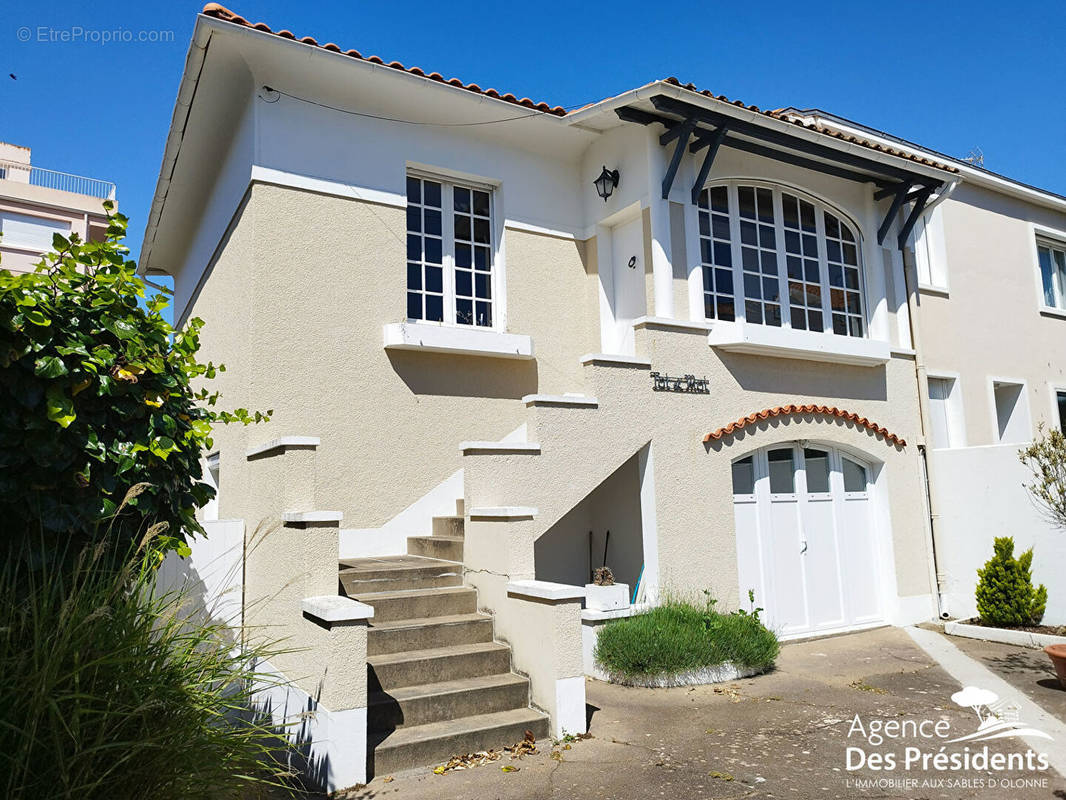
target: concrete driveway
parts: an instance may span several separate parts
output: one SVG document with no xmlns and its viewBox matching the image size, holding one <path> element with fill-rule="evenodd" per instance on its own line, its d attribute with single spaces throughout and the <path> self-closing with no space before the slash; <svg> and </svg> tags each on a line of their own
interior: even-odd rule
<svg viewBox="0 0 1066 800">
<path fill-rule="evenodd" d="M 1066 798 L 1066 781 L 1054 771 L 941 769 L 919 759 L 935 756 L 947 738 L 973 733 L 979 724 L 973 710 L 956 705 L 949 697 L 961 687 L 900 629 L 883 629 L 783 646 L 776 671 L 759 677 L 716 686 L 670 689 L 632 689 L 590 680 L 586 687 L 591 716 L 590 737 L 567 745 L 538 742 L 539 754 L 512 761 L 508 758 L 473 769 L 437 775 L 428 770 L 378 778 L 350 798 L 442 799 L 554 798 L 579 799 L 795 797 L 804 798 L 898 797 L 919 798 Z M 906 731 L 904 737 L 872 744 L 853 725 L 858 714 L 865 733 L 872 723 L 928 721 L 924 732 Z M 895 751 L 900 760 L 895 770 L 847 769 L 847 747 L 861 748 L 867 758 Z M 1028 745 L 1014 738 L 988 742 L 989 751 L 1022 757 Z M 909 745 L 918 760 L 907 770 L 902 763 Z M 962 751 L 963 744 L 948 744 L 943 752 Z M 932 730 L 941 721 L 940 736 Z"/>
</svg>

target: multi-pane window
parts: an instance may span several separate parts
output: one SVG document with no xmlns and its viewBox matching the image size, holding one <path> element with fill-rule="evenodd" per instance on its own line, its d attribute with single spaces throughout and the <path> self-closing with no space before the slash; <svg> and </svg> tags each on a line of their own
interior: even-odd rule
<svg viewBox="0 0 1066 800">
<path fill-rule="evenodd" d="M 813 204 L 787 193 L 782 195 L 783 219 L 787 271 L 789 282 L 789 298 L 791 325 L 794 329 L 823 331 L 823 305 L 817 235 L 816 210 Z"/>
<path fill-rule="evenodd" d="M 732 321 L 740 308 L 747 322 L 814 332 L 830 331 L 836 334 L 860 337 L 865 335 L 861 265 L 857 234 L 847 222 L 817 203 L 774 187 L 729 184 L 705 188 L 697 202 L 706 318 Z"/>
<path fill-rule="evenodd" d="M 778 268 L 773 196 L 768 188 L 738 187 L 738 200 L 740 223 L 741 257 L 745 306 L 745 317 L 747 321 L 774 326 L 781 326 L 781 292 Z"/>
<path fill-rule="evenodd" d="M 717 186 L 702 192 L 699 199 L 698 211 L 704 291 L 705 314 L 707 318 L 731 321 L 735 319 L 735 296 L 733 278 L 729 207 L 727 187 Z"/>
<path fill-rule="evenodd" d="M 485 189 L 411 175 L 407 179 L 407 315 L 409 319 L 492 328 L 494 293 L 491 193 Z"/>
<path fill-rule="evenodd" d="M 1066 310 L 1066 246 L 1040 243 L 1038 247 L 1038 255 L 1041 275 L 1043 304 L 1048 307 Z"/>
</svg>

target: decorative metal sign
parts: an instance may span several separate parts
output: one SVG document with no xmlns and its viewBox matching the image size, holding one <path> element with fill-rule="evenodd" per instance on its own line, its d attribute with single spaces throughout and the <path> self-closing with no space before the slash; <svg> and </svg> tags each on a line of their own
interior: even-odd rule
<svg viewBox="0 0 1066 800">
<path fill-rule="evenodd" d="M 693 374 L 688 374 L 681 377 L 673 377 L 655 372 L 650 373 L 653 383 L 653 391 L 662 391 L 686 393 L 710 394 L 709 381 L 706 377 L 698 379 Z"/>
</svg>

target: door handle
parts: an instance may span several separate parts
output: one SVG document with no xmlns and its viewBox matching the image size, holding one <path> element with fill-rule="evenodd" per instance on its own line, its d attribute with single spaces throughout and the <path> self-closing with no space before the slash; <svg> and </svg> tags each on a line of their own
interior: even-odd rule
<svg viewBox="0 0 1066 800">
<path fill-rule="evenodd" d="M 803 540 L 802 545 L 801 554 L 805 554 L 807 552 L 808 546 L 808 542 L 805 540 Z"/>
</svg>

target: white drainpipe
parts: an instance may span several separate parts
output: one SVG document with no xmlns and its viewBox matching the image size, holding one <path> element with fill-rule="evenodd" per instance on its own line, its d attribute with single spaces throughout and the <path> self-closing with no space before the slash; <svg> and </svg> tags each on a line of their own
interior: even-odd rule
<svg viewBox="0 0 1066 800">
<path fill-rule="evenodd" d="M 918 289 L 911 286 L 910 274 L 905 253 L 901 253 L 903 257 L 903 272 L 909 312 L 912 344 L 915 352 L 916 379 L 918 388 L 920 416 L 923 438 L 927 438 L 930 427 L 930 419 L 927 376 L 918 324 Z M 946 576 L 938 569 L 937 558 L 940 542 L 938 518 L 931 489 L 933 479 L 926 455 L 928 448 L 926 444 L 923 454 L 922 461 L 929 518 L 933 576 L 936 584 L 938 611 L 939 616 L 944 619 L 949 617 L 948 601 L 945 595 Z M 957 178 L 927 204 L 920 216 L 926 218 L 935 208 L 952 194 L 962 180 Z"/>
</svg>

